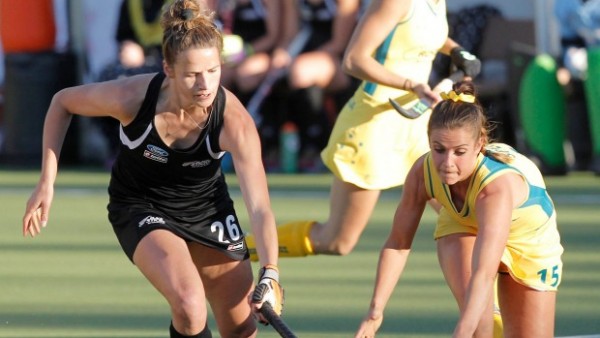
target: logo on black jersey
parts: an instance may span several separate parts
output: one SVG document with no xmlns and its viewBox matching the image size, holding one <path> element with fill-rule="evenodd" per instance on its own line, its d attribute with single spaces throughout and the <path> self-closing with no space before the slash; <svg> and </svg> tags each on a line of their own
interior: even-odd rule
<svg viewBox="0 0 600 338">
<path fill-rule="evenodd" d="M 204 167 L 210 164 L 212 160 L 208 159 L 207 160 L 197 161 L 186 162 L 181 165 L 184 167 L 199 168 Z"/>
<path fill-rule="evenodd" d="M 162 217 L 152 216 L 147 216 L 139 222 L 138 221 L 138 226 L 141 227 L 145 225 L 158 224 L 165 224 L 165 222 L 163 218 Z"/>
<path fill-rule="evenodd" d="M 144 151 L 143 156 L 150 159 L 158 162 L 165 163 L 169 160 L 167 158 L 169 154 L 169 153 L 163 149 L 157 146 L 150 144 L 148 144 L 146 148 L 148 149 Z"/>
<path fill-rule="evenodd" d="M 244 247 L 244 243 L 242 240 L 241 242 L 237 242 L 239 243 L 229 245 L 227 248 L 228 251 L 238 251 L 243 249 Z"/>
</svg>

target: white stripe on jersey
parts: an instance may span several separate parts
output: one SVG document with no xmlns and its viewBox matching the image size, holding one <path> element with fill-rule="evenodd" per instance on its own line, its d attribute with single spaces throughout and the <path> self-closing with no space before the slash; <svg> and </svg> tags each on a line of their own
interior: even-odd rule
<svg viewBox="0 0 600 338">
<path fill-rule="evenodd" d="M 152 129 L 152 123 L 150 123 L 147 128 L 145 132 L 137 139 L 133 141 L 131 141 L 125 133 L 124 133 L 122 125 L 119 126 L 120 134 L 120 139 L 123 144 L 127 146 L 131 150 L 136 148 L 140 145 L 141 145 Z"/>
<path fill-rule="evenodd" d="M 214 159 L 218 159 L 224 156 L 226 152 L 224 151 L 223 151 L 216 153 L 213 151 L 210 142 L 210 138 L 208 137 L 206 137 L 207 144 L 207 148 L 209 153 Z"/>
</svg>

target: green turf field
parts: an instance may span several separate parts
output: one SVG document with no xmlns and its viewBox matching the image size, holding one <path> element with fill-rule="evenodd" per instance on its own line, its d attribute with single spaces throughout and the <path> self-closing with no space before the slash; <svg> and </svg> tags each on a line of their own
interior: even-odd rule
<svg viewBox="0 0 600 338">
<path fill-rule="evenodd" d="M 43 337 L 168 337 L 167 328 L 170 320 L 167 304 L 122 253 L 106 217 L 108 173 L 64 171 L 59 174 L 49 226 L 35 239 L 21 237 L 21 219 L 26 201 L 37 179 L 37 172 L 0 171 L 0 333 L 0 337 L 28 338 Z M 368 307 L 379 249 L 388 232 L 395 207 L 401 191 L 396 189 L 384 193 L 366 231 L 354 252 L 346 257 L 319 256 L 306 258 L 284 259 L 280 261 L 282 283 L 286 290 L 286 305 L 283 317 L 299 337 L 351 337 Z M 564 177 L 548 178 L 549 191 L 555 200 L 565 253 L 563 281 L 558 295 L 556 329 L 556 336 L 600 334 L 600 179 L 586 173 L 577 173 Z M 449 337 L 458 314 L 438 266 L 432 234 L 434 215 L 428 210 L 416 238 L 407 269 L 386 310 L 386 316 L 378 337 Z M 327 217 L 329 175 L 313 175 L 299 176 L 273 175 L 269 177 L 273 206 L 278 222 L 308 218 L 323 220 Z M 247 216 L 236 185 L 235 177 L 228 177 L 235 199 L 239 216 L 247 225 Z M 261 328 L 260 337 L 278 337 L 271 327 Z M 211 318 L 210 326 L 217 337 L 216 327 Z"/>
</svg>

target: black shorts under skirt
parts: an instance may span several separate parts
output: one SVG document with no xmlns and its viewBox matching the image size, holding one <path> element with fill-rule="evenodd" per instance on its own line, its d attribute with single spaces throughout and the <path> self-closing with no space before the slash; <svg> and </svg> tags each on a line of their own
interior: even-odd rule
<svg viewBox="0 0 600 338">
<path fill-rule="evenodd" d="M 136 247 L 143 237 L 152 231 L 159 229 L 168 230 L 188 242 L 199 243 L 219 251 L 231 258 L 239 261 L 249 258 L 249 255 L 243 232 L 234 209 L 230 208 L 221 210 L 209 219 L 200 223 L 190 224 L 182 222 L 148 205 L 139 204 L 111 203 L 108 208 L 109 212 L 108 216 L 120 244 L 129 259 L 133 262 L 133 257 Z"/>
</svg>

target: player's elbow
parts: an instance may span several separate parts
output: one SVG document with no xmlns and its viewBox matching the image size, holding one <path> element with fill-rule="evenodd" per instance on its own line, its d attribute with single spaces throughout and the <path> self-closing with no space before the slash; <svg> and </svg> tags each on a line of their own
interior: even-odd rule
<svg viewBox="0 0 600 338">
<path fill-rule="evenodd" d="M 342 60 L 342 68 L 343 72 L 349 75 L 352 75 L 356 73 L 357 66 L 357 58 L 356 54 L 349 52 L 344 55 L 344 56 Z"/>
</svg>

